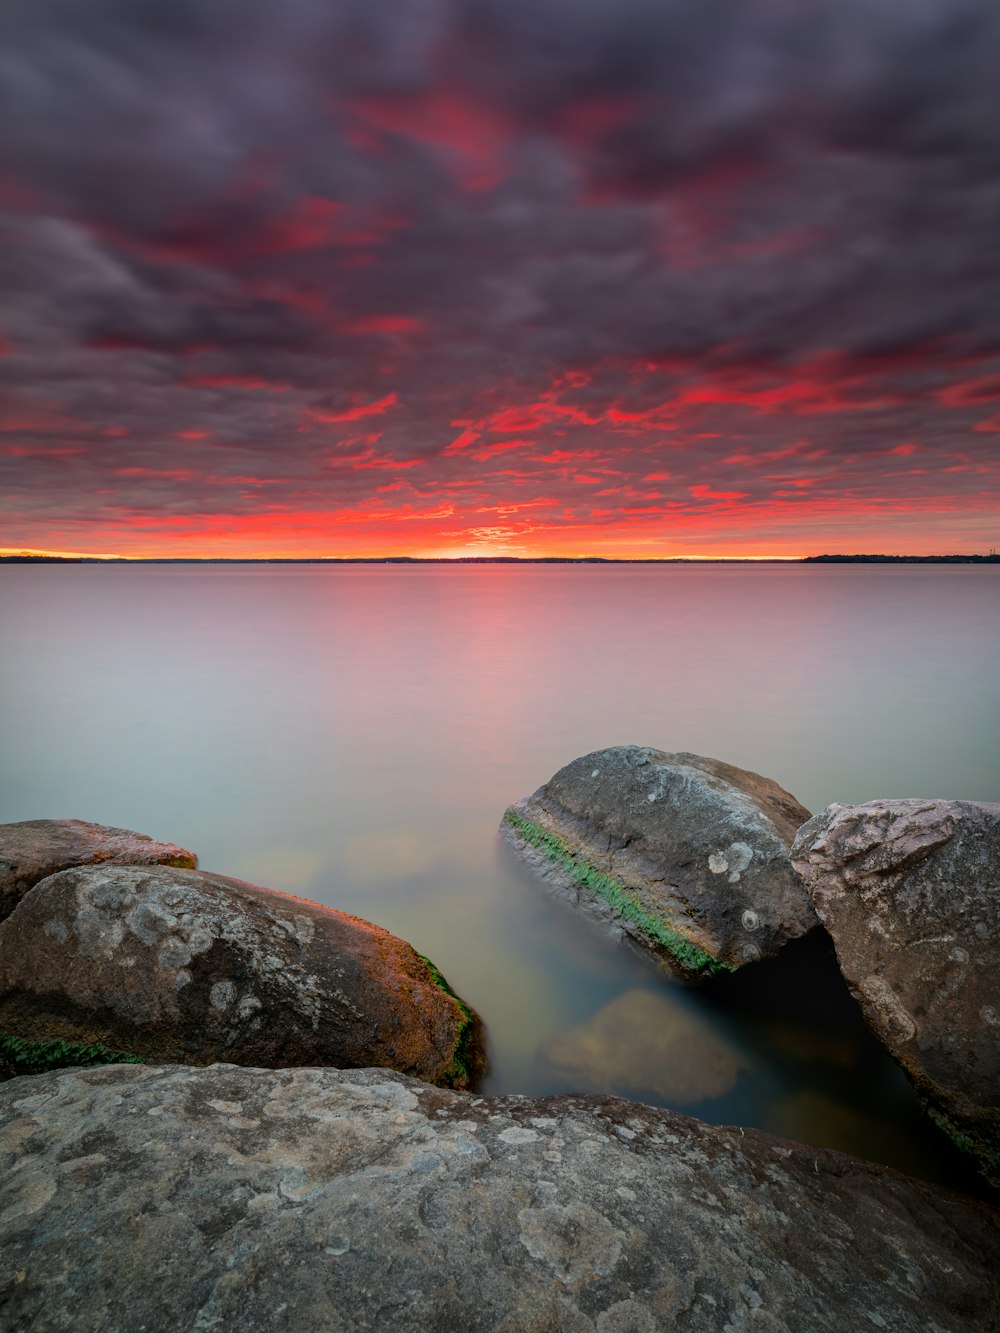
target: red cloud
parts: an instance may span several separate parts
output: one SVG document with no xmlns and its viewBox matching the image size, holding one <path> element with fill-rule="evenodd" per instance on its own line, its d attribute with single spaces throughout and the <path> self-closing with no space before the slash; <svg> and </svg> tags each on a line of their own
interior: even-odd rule
<svg viewBox="0 0 1000 1333">
<path fill-rule="evenodd" d="M 1000 375 L 993 374 L 969 381 L 950 385 L 937 392 L 938 401 L 944 406 L 960 406 L 975 405 L 1000 400 Z"/>
<path fill-rule="evenodd" d="M 708 484 L 699 484 L 688 487 L 690 494 L 696 498 L 703 499 L 735 500 L 748 498 L 749 492 L 713 490 Z"/>
<path fill-rule="evenodd" d="M 357 335 L 397 335 L 421 332 L 427 327 L 424 321 L 414 317 L 403 315 L 370 315 L 339 326 L 342 332 Z"/>
<path fill-rule="evenodd" d="M 415 94 L 405 93 L 356 99 L 348 109 L 361 123 L 361 135 L 355 130 L 355 146 L 373 143 L 371 131 L 416 142 L 437 152 L 459 186 L 468 193 L 480 193 L 495 189 L 507 176 L 507 157 L 514 131 L 508 117 L 477 95 L 463 90 L 438 89 Z"/>
<path fill-rule="evenodd" d="M 384 414 L 398 403 L 398 393 L 392 392 L 380 399 L 366 404 L 356 404 L 339 411 L 313 407 L 305 408 L 305 415 L 314 421 L 322 423 L 337 423 L 357 420 L 368 416 Z"/>
</svg>

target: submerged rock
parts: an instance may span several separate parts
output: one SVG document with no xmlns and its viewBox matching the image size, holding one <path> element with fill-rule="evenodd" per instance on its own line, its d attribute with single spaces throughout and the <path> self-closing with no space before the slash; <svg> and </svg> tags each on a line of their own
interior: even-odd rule
<svg viewBox="0 0 1000 1333">
<path fill-rule="evenodd" d="M 773 781 L 709 758 L 624 745 L 592 753 L 571 762 L 531 796 L 507 808 L 502 826 L 503 836 L 551 886 L 652 953 L 669 972 L 691 979 L 737 968 L 777 952 L 784 943 L 818 924 L 806 893 L 788 861 L 788 846 L 809 812 Z"/>
<path fill-rule="evenodd" d="M 466 1086 L 482 1065 L 479 1018 L 450 991 L 440 974 L 404 941 L 360 918 L 237 880 L 197 871 L 109 866 L 70 868 L 36 885 L 0 930 L 0 1029 L 31 1041 L 51 1039 L 104 1046 L 148 1058 L 198 1064 L 221 1060 L 270 1067 L 312 1065 L 385 1066 L 452 1086 Z"/>
<path fill-rule="evenodd" d="M 815 909 L 833 937 L 841 970 L 871 1029 L 906 1070 L 931 1115 L 958 1145 L 974 1153 L 990 1183 L 1000 1184 L 1000 806 L 958 800 L 878 800 L 856 806 L 832 805 L 801 828 L 791 851 L 794 864 L 811 890 Z"/>
<path fill-rule="evenodd" d="M 129 830 L 76 820 L 33 820 L 0 825 L 0 921 L 9 916 L 25 893 L 41 880 L 61 870 L 85 864 L 106 863 L 141 865 L 161 864 L 194 869 L 198 864 L 196 854 L 171 843 L 155 841 L 147 835 Z"/>
<path fill-rule="evenodd" d="M 548 1072 L 573 1089 L 600 1091 L 612 1086 L 620 1094 L 654 1096 L 676 1106 L 690 1106 L 720 1097 L 732 1090 L 749 1061 L 739 1049 L 719 1035 L 709 1021 L 682 1000 L 655 991 L 634 988 L 600 1009 L 590 1020 L 570 1030 L 553 1034 L 539 1048 L 537 1060 Z"/>
<path fill-rule="evenodd" d="M 481 1099 L 443 1091 L 386 1071 L 254 1070 L 223 1065 L 206 1069 L 130 1067 L 67 1072 L 14 1081 L 0 1088 L 0 1235 L 4 1313 L 9 1328 L 104 1333 L 175 1329 L 275 1330 L 460 1330 L 464 1333 L 654 1333 L 659 1329 L 813 1331 L 875 1328 L 940 1333 L 997 1328 L 1000 1222 L 994 1209 L 834 1152 L 799 1147 L 758 1132 L 710 1127 L 676 1113 L 612 1099 L 574 1097 Z"/>
</svg>

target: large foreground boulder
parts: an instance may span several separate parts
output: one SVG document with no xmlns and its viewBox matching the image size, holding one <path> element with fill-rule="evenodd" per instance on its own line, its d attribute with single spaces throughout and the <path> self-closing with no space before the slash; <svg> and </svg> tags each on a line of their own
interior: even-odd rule
<svg viewBox="0 0 1000 1333">
<path fill-rule="evenodd" d="M 870 1027 L 907 1072 L 932 1116 L 959 1146 L 975 1153 L 988 1180 L 1000 1185 L 1000 806 L 956 800 L 877 800 L 858 806 L 832 805 L 801 828 L 792 850 L 793 863 L 811 889 L 815 909 L 833 937 L 841 970 Z"/>
<path fill-rule="evenodd" d="M 788 862 L 788 846 L 809 812 L 773 781 L 710 758 L 626 745 L 592 753 L 572 761 L 531 796 L 507 808 L 502 825 L 503 836 L 551 887 L 606 921 L 649 952 L 672 974 L 693 979 L 739 967 L 773 954 L 786 942 L 818 925 L 806 893 Z"/>
<path fill-rule="evenodd" d="M 193 869 L 198 865 L 195 854 L 171 843 L 155 841 L 147 835 L 123 829 L 75 820 L 33 820 L 0 825 L 0 922 L 9 916 L 25 893 L 41 880 L 63 869 L 86 864 L 107 863 L 143 865 L 162 864 Z"/>
<path fill-rule="evenodd" d="M 466 1086 L 481 1064 L 481 1025 L 470 1009 L 454 996 L 438 972 L 401 939 L 360 918 L 233 879 L 197 871 L 105 865 L 68 869 L 36 885 L 0 929 L 0 1029 L 30 1041 L 50 1039 L 103 1046 L 152 1059 L 201 1064 L 219 1060 L 271 1067 L 317 1065 L 388 1067 L 451 1086 Z"/>
<path fill-rule="evenodd" d="M 799 1147 L 758 1132 L 713 1128 L 678 1114 L 618 1100 L 580 1097 L 481 1099 L 445 1092 L 384 1071 L 254 1070 L 219 1065 L 209 1069 L 112 1067 L 15 1080 L 0 1088 L 0 1295 L 6 1328 L 79 1333 L 157 1333 L 181 1329 L 304 1333 L 360 1329 L 459 1330 L 463 1333 L 647 1333 L 676 1328 L 691 1332 L 872 1329 L 940 1333 L 999 1327 L 1000 1218 L 992 1208 L 837 1153 Z"/>
</svg>

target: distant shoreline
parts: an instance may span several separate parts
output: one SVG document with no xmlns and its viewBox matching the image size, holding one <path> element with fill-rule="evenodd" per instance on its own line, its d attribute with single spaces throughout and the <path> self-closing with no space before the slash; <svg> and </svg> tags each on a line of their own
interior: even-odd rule
<svg viewBox="0 0 1000 1333">
<path fill-rule="evenodd" d="M 1000 564 L 1000 554 L 904 555 L 861 554 L 853 555 L 822 555 L 794 558 L 749 558 L 731 557 L 709 558 L 675 557 L 661 558 L 548 557 L 469 556 L 441 557 L 388 556 L 384 557 L 154 557 L 146 558 L 16 554 L 0 556 L 0 564 L 203 565 L 325 565 L 477 565 L 488 564 L 543 565 L 589 564 L 604 565 L 670 565 L 855 564 Z"/>
</svg>

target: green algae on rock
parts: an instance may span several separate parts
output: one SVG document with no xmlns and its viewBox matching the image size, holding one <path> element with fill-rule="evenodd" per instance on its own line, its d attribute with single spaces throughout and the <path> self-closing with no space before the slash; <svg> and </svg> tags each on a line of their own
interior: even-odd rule
<svg viewBox="0 0 1000 1333">
<path fill-rule="evenodd" d="M 701 981 L 775 954 L 784 943 L 818 926 L 817 918 L 787 856 L 796 830 L 810 813 L 773 781 L 710 758 L 622 745 L 585 755 L 565 766 L 531 796 L 509 806 L 500 825 L 503 838 L 551 888 L 610 925 L 657 960 L 671 975 Z"/>
<path fill-rule="evenodd" d="M 723 962 L 666 925 L 664 920 L 644 909 L 637 895 L 621 881 L 580 859 L 561 838 L 528 819 L 516 807 L 508 807 L 503 820 L 524 841 L 541 852 L 547 860 L 567 873 L 572 881 L 598 895 L 619 915 L 652 943 L 665 949 L 681 968 L 689 973 L 712 974 L 737 970 L 731 965 Z"/>
<path fill-rule="evenodd" d="M 434 1081 L 437 1086 L 464 1089 L 474 1085 L 485 1070 L 485 1057 L 482 1022 L 478 1015 L 454 990 L 433 962 L 423 954 L 417 954 L 418 958 L 425 964 L 435 985 L 446 995 L 454 1000 L 462 1016 L 452 1062 L 440 1077 Z"/>
<path fill-rule="evenodd" d="M 29 1041 L 5 1032 L 0 1032 L 0 1079 L 28 1074 L 36 1074 L 69 1067 L 90 1067 L 106 1064 L 145 1064 L 142 1058 L 130 1053 L 110 1050 L 100 1042 L 84 1044 L 51 1038 L 39 1041 Z"/>
</svg>

